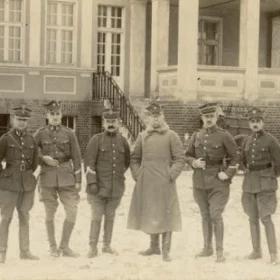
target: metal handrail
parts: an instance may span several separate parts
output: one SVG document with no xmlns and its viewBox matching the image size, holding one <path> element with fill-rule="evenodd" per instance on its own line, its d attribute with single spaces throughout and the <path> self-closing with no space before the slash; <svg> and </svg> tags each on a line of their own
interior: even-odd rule
<svg viewBox="0 0 280 280">
<path fill-rule="evenodd" d="M 93 73 L 92 86 L 93 92 L 92 98 L 95 100 L 109 100 L 113 107 L 118 108 L 120 112 L 120 117 L 123 123 L 126 127 L 133 138 L 135 140 L 140 132 L 146 128 L 138 113 L 122 90 L 120 88 L 109 72 L 99 72 Z"/>
</svg>

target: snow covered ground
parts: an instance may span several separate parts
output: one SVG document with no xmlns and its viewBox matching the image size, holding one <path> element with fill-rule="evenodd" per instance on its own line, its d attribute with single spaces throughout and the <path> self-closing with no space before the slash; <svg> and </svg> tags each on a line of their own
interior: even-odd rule
<svg viewBox="0 0 280 280">
<path fill-rule="evenodd" d="M 192 280 L 246 279 L 259 280 L 280 279 L 280 264 L 276 266 L 270 265 L 266 242 L 263 229 L 262 228 L 263 259 L 255 261 L 246 260 L 245 256 L 251 251 L 251 245 L 247 218 L 242 209 L 240 200 L 242 176 L 236 176 L 231 187 L 231 196 L 224 215 L 225 227 L 225 253 L 227 260 L 222 264 L 217 264 L 214 257 L 199 259 L 193 257 L 201 249 L 202 243 L 201 228 L 199 210 L 192 197 L 191 171 L 184 171 L 177 181 L 177 185 L 183 221 L 183 232 L 173 234 L 171 254 L 173 261 L 169 263 L 163 263 L 160 256 L 145 257 L 138 255 L 138 251 L 146 249 L 149 244 L 149 238 L 143 233 L 125 229 L 129 205 L 134 184 L 129 173 L 127 175 L 125 195 L 117 212 L 112 247 L 119 252 L 119 256 L 101 255 L 94 259 L 88 259 L 86 255 L 88 250 L 88 239 L 90 220 L 90 211 L 84 191 L 81 192 L 81 201 L 79 207 L 79 212 L 76 226 L 72 236 L 72 248 L 81 254 L 81 258 L 71 259 L 62 257 L 55 259 L 48 256 L 48 247 L 46 233 L 44 225 L 44 212 L 43 205 L 36 199 L 34 207 L 31 212 L 31 252 L 41 257 L 40 261 L 23 261 L 18 258 L 18 224 L 16 212 L 10 230 L 9 247 L 6 264 L 0 266 L 0 280 L 12 279 L 27 280 L 62 280 L 77 279 L 82 280 L 86 279 L 119 280 L 145 280 L 154 279 L 165 280 L 181 279 Z M 56 218 L 57 233 L 60 237 L 63 220 L 63 210 L 61 205 Z M 278 240 L 280 245 L 280 208 L 274 216 Z"/>
</svg>

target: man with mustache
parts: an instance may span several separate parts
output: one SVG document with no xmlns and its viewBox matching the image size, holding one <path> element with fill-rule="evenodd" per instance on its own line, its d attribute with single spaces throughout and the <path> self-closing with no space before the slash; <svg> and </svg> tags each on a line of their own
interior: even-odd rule
<svg viewBox="0 0 280 280">
<path fill-rule="evenodd" d="M 202 218 L 202 226 L 204 242 L 204 248 L 196 257 L 205 257 L 213 255 L 212 238 L 213 229 L 214 231 L 216 246 L 217 262 L 223 262 L 225 259 L 223 253 L 223 242 L 224 228 L 222 214 L 228 201 L 230 192 L 229 187 L 232 178 L 236 171 L 238 161 L 237 148 L 233 137 L 226 131 L 216 125 L 218 118 L 217 103 L 208 103 L 200 106 L 200 111 L 203 127 L 192 135 L 191 139 L 186 151 L 186 160 L 194 170 L 193 177 L 193 189 L 194 199 L 198 204 Z M 225 166 L 225 161 L 228 164 Z"/>
<path fill-rule="evenodd" d="M 88 254 L 89 259 L 98 256 L 98 250 L 97 246 L 101 227 L 102 218 L 104 215 L 104 232 L 102 253 L 117 254 L 117 252 L 111 248 L 111 242 L 113 230 L 116 209 L 119 205 L 125 189 L 125 179 L 124 174 L 129 167 L 130 159 L 130 149 L 127 141 L 119 132 L 120 122 L 118 112 L 110 110 L 103 112 L 103 122 L 104 132 L 93 136 L 88 143 L 85 154 L 85 163 L 87 183 L 87 198 L 92 210 L 89 240 L 90 248 Z"/>
<path fill-rule="evenodd" d="M 38 164 L 38 149 L 35 141 L 32 135 L 27 131 L 28 123 L 31 115 L 31 111 L 24 103 L 18 107 L 14 108 L 11 121 L 12 129 L 0 138 L 0 161 L 5 160 L 6 164 L 4 170 L 0 163 L 0 212 L 1 216 L 0 229 L 0 263 L 4 263 L 6 258 L 6 253 L 8 245 L 8 238 L 10 223 L 12 219 L 15 208 L 17 209 L 19 222 L 19 236 L 20 258 L 28 260 L 38 260 L 39 258 L 31 254 L 29 240 L 29 212 L 33 206 L 34 200 L 34 192 L 36 185 L 36 180 L 33 174 Z"/>
<path fill-rule="evenodd" d="M 180 174 L 184 166 L 184 157 L 182 144 L 178 135 L 172 130 L 166 124 L 161 106 L 157 101 L 152 101 L 146 109 L 147 119 L 147 129 L 139 135 L 136 141 L 134 149 L 131 156 L 131 169 L 132 175 L 136 182 L 131 202 L 128 219 L 128 228 L 142 231 L 150 235 L 150 247 L 146 250 L 139 253 L 144 256 L 157 255 L 161 253 L 159 242 L 160 235 L 162 235 L 162 257 L 163 261 L 171 261 L 169 254 L 171 245 L 172 231 L 181 231 L 181 218 L 178 199 L 176 189 L 176 179 Z"/>
<path fill-rule="evenodd" d="M 248 257 L 248 259 L 258 259 L 262 257 L 260 238 L 260 230 L 259 219 L 263 223 L 265 230 L 272 265 L 277 263 L 277 248 L 275 231 L 271 216 L 276 210 L 277 203 L 276 192 L 278 186 L 277 181 L 277 177 L 280 173 L 280 146 L 278 140 L 264 130 L 263 112 L 258 108 L 254 107 L 249 110 L 248 116 L 249 120 L 249 126 L 252 132 L 244 141 L 242 147 L 241 159 L 246 169 L 243 184 L 242 203 L 244 211 L 249 217 L 250 228 L 253 251 Z"/>
</svg>

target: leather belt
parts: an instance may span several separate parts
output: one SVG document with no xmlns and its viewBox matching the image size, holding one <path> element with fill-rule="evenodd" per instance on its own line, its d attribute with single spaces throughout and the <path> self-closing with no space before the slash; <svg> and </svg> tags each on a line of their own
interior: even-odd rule
<svg viewBox="0 0 280 280">
<path fill-rule="evenodd" d="M 256 165 L 249 165 L 248 168 L 250 171 L 258 171 L 266 169 L 272 167 L 272 164 L 270 163 L 266 163 L 268 164 Z"/>
<path fill-rule="evenodd" d="M 206 166 L 218 166 L 223 164 L 223 161 L 221 160 L 208 160 L 207 158 L 206 162 Z"/>
</svg>

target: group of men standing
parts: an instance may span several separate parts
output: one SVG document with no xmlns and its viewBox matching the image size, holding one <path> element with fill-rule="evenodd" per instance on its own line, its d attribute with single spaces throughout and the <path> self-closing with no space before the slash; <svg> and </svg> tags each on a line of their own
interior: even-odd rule
<svg viewBox="0 0 280 280">
<path fill-rule="evenodd" d="M 116 209 L 119 205 L 125 189 L 125 172 L 130 167 L 135 184 L 128 216 L 128 228 L 142 231 L 150 235 L 150 245 L 148 249 L 139 253 L 144 256 L 157 255 L 162 254 L 163 261 L 171 261 L 170 254 L 172 232 L 181 230 L 181 217 L 176 187 L 176 180 L 187 162 L 193 169 L 193 194 L 201 212 L 204 247 L 197 257 L 205 257 L 213 255 L 212 237 L 214 232 L 216 244 L 216 262 L 224 262 L 223 245 L 224 227 L 222 215 L 229 198 L 231 180 L 240 165 L 244 166 L 244 174 L 242 202 L 245 213 L 249 216 L 249 220 L 253 250 L 248 259 L 261 258 L 259 219 L 264 225 L 272 264 L 277 263 L 277 248 L 275 231 L 271 216 L 276 210 L 277 177 L 280 173 L 280 144 L 275 138 L 264 130 L 263 112 L 254 107 L 248 112 L 249 125 L 252 133 L 245 138 L 239 150 L 232 135 L 217 125 L 219 114 L 217 104 L 207 103 L 200 107 L 200 111 L 203 127 L 193 134 L 185 152 L 179 136 L 169 128 L 164 118 L 163 110 L 158 102 L 152 101 L 146 109 L 146 129 L 140 133 L 131 152 L 127 141 L 119 132 L 120 121 L 118 113 L 111 110 L 104 112 L 103 117 L 104 132 L 93 136 L 90 140 L 85 151 L 84 163 L 87 185 L 87 198 L 92 210 L 89 238 L 89 248 L 88 257 L 92 258 L 98 256 L 98 243 L 103 216 L 104 218 L 103 253 L 118 254 L 111 247 L 111 243 Z M 23 105 L 14 109 L 12 120 L 12 129 L 0 138 L 0 160 L 5 162 L 5 167 L 0 170 L 0 208 L 1 212 L 0 233 L 0 264 L 5 262 L 8 243 L 8 232 L 14 209 L 18 210 L 19 224 L 20 257 L 24 259 L 35 260 L 39 259 L 31 253 L 29 247 L 29 212 L 33 205 L 35 188 L 38 183 L 40 199 L 45 205 L 45 221 L 51 256 L 79 257 L 70 247 L 69 243 L 76 219 L 81 187 L 81 154 L 77 139 L 73 131 L 61 125 L 62 115 L 61 102 L 51 101 L 46 105 L 48 125 L 38 130 L 33 137 L 27 131 L 27 123 L 32 111 Z M 55 234 L 55 215 L 59 199 L 64 206 L 65 216 L 60 244 L 57 246 Z M 33 173 L 39 164 L 41 168 L 37 183 Z"/>
</svg>

